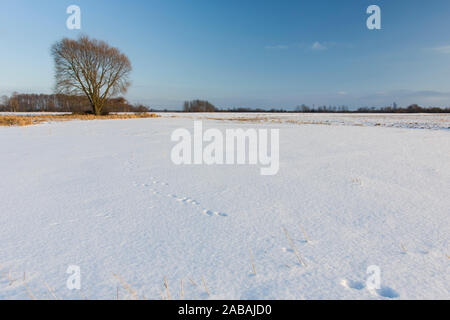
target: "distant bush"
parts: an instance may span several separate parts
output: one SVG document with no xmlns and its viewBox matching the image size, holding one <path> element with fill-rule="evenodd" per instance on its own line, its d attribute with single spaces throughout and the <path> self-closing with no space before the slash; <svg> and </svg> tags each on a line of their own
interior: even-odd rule
<svg viewBox="0 0 450 320">
<path fill-rule="evenodd" d="M 216 107 L 209 102 L 208 101 L 198 100 L 194 100 L 192 101 L 186 101 L 184 104 L 183 108 L 183 112 L 215 112 L 219 111 Z"/>
</svg>

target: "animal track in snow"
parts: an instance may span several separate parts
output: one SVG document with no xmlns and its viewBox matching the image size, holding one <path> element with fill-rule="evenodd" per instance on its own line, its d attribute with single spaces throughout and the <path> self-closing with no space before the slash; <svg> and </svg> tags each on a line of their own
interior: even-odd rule
<svg viewBox="0 0 450 320">
<path fill-rule="evenodd" d="M 200 203 L 196 200 L 189 197 L 184 196 L 180 196 L 173 194 L 169 193 L 165 195 L 171 199 L 183 204 L 187 205 L 191 205 L 195 207 L 200 207 Z M 152 194 L 160 196 L 164 193 L 152 188 L 154 186 L 160 185 L 163 186 L 169 186 L 169 184 L 165 182 L 162 182 L 152 177 L 151 178 L 151 184 L 147 183 L 148 184 L 142 184 L 142 186 L 147 188 Z M 204 208 L 201 209 L 203 214 L 209 216 L 227 217 L 228 215 L 225 213 Z"/>
<path fill-rule="evenodd" d="M 400 297 L 399 296 L 399 295 L 396 291 L 391 288 L 384 286 L 383 286 L 379 289 L 374 289 L 376 290 L 369 289 L 369 290 L 372 294 L 377 295 L 383 298 L 388 298 L 392 299 Z M 365 289 L 366 287 L 365 283 L 358 281 L 354 281 L 345 279 L 341 281 L 341 285 L 346 288 L 360 291 L 361 290 Z"/>
<path fill-rule="evenodd" d="M 158 185 L 169 186 L 169 184 L 165 182 L 162 182 L 153 177 L 150 177 L 151 183 L 151 184 L 156 185 Z"/>
<path fill-rule="evenodd" d="M 348 280 L 346 280 L 345 279 L 341 281 L 341 285 L 347 288 L 357 290 L 361 290 L 365 288 L 365 284 L 363 282 Z"/>
<path fill-rule="evenodd" d="M 187 197 L 182 197 L 184 198 L 176 198 L 176 201 L 181 202 L 187 204 L 198 205 L 200 204 L 196 201 L 192 199 Z"/>
<path fill-rule="evenodd" d="M 380 289 L 376 290 L 375 291 L 377 295 L 384 298 L 388 298 L 392 299 L 400 297 L 399 296 L 399 295 L 396 291 L 391 288 L 383 286 Z"/>
<path fill-rule="evenodd" d="M 206 209 L 203 209 L 202 213 L 209 216 L 213 216 L 213 215 L 221 217 L 227 217 L 227 214 L 219 212 Z"/>
<path fill-rule="evenodd" d="M 99 214 L 97 215 L 96 216 L 96 217 L 100 217 L 103 218 L 108 219 L 112 218 L 112 216 L 107 214 Z"/>
<path fill-rule="evenodd" d="M 199 203 L 197 201 L 187 197 L 179 197 L 176 195 L 172 194 L 168 194 L 167 197 L 168 197 L 182 203 L 195 205 L 199 205 Z"/>
</svg>

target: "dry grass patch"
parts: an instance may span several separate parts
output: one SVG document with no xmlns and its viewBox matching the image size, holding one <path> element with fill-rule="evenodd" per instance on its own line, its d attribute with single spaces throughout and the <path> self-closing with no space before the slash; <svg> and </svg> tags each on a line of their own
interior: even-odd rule
<svg viewBox="0 0 450 320">
<path fill-rule="evenodd" d="M 27 126 L 49 121 L 61 121 L 82 120 L 86 121 L 93 120 L 103 120 L 126 119 L 156 118 L 159 118 L 160 116 L 156 114 L 152 113 L 140 113 L 138 114 L 117 114 L 103 115 L 99 116 L 88 114 L 73 114 L 51 115 L 46 114 L 42 115 L 30 116 L 0 116 L 0 126 Z"/>
<path fill-rule="evenodd" d="M 206 119 L 211 120 L 225 121 L 244 122 L 261 122 L 268 121 L 268 119 L 263 117 L 241 117 L 237 118 L 215 117 L 206 117 Z"/>
<path fill-rule="evenodd" d="M 34 119 L 30 117 L 18 116 L 0 116 L 0 126 L 26 126 L 35 124 L 35 120 Z"/>
</svg>

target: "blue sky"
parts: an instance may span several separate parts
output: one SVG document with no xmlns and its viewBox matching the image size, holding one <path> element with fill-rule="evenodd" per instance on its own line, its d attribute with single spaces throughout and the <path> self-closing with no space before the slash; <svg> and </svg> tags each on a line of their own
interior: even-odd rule
<svg viewBox="0 0 450 320">
<path fill-rule="evenodd" d="M 207 99 L 218 106 L 279 107 L 290 108 L 303 103 L 313 105 L 383 106 L 396 101 L 400 106 L 416 102 L 426 106 L 450 106 L 450 0 L 388 0 L 303 1 L 223 0 L 142 0 L 119 1 L 111 0 L 2 0 L 0 7 L 0 94 L 9 94 L 13 91 L 51 93 L 53 85 L 53 63 L 49 53 L 52 44 L 64 37 L 77 38 L 80 32 L 109 42 L 128 55 L 133 65 L 132 85 L 126 97 L 132 102 L 142 102 L 154 107 L 180 108 L 183 100 L 198 98 Z M 366 8 L 372 4 L 380 5 L 382 14 L 382 30 L 368 30 L 366 26 Z M 66 29 L 66 8 L 73 4 L 80 6 L 82 15 L 82 31 Z"/>
</svg>

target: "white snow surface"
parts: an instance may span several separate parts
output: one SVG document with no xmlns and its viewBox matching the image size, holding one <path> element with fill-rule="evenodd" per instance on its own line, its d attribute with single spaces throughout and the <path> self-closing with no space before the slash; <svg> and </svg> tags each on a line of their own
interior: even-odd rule
<svg viewBox="0 0 450 320">
<path fill-rule="evenodd" d="M 181 299 L 181 279 L 186 299 L 450 299 L 450 145 L 449 116 L 435 115 L 433 119 L 419 116 L 368 116 L 310 115 L 309 120 L 328 125 L 299 123 L 298 116 L 279 115 L 280 121 L 242 122 L 205 119 L 211 115 L 189 115 L 165 114 L 162 118 L 117 120 L 54 122 L 27 127 L 0 127 L 0 299 L 116 299 L 119 292 L 119 299 L 160 299 L 167 296 L 164 276 L 172 299 Z M 280 128 L 280 172 L 274 176 L 260 176 L 259 166 L 175 166 L 170 159 L 172 131 L 180 127 L 192 131 L 194 118 L 202 118 L 205 129 L 262 128 Z M 68 265 L 81 267 L 81 290 L 69 290 L 66 285 Z M 367 267 L 379 266 L 381 273 L 381 288 L 373 291 L 367 287 Z M 412 129 L 409 123 L 427 123 L 424 130 Z M 282 229 L 287 230 L 294 244 L 295 250 Z M 296 253 L 305 261 L 306 267 L 298 263 Z"/>
</svg>

